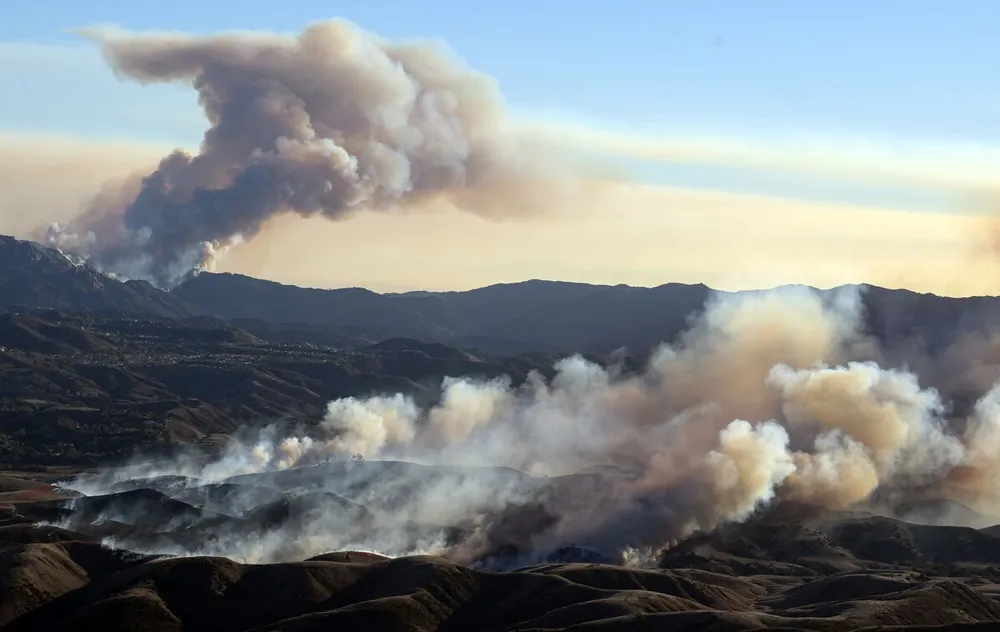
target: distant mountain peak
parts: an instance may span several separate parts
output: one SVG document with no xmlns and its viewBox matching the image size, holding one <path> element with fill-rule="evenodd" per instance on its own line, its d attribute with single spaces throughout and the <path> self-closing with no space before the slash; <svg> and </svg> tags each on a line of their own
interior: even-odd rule
<svg viewBox="0 0 1000 632">
<path fill-rule="evenodd" d="M 51 247 L 14 237 L 0 235 L 0 305 L 83 311 L 116 311 L 138 315 L 160 317 L 183 317 L 204 314 L 203 310 L 158 290 L 144 281 L 119 281 Z"/>
</svg>

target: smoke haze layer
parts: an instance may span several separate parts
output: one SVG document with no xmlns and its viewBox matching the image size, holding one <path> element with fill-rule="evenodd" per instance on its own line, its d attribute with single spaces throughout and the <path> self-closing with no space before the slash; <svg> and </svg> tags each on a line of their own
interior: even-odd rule
<svg viewBox="0 0 1000 632">
<path fill-rule="evenodd" d="M 180 82 L 195 88 L 209 126 L 197 155 L 177 150 L 165 157 L 153 173 L 108 186 L 82 215 L 65 226 L 52 225 L 47 240 L 109 273 L 148 280 L 165 289 L 208 266 L 224 251 L 257 235 L 268 220 L 285 213 L 341 219 L 358 210 L 406 208 L 418 204 L 444 204 L 491 217 L 539 212 L 583 185 L 552 156 L 513 133 L 498 88 L 489 77 L 468 68 L 443 45 L 430 42 L 390 43 L 343 20 L 312 24 L 297 36 L 239 33 L 203 37 L 132 33 L 98 28 L 85 33 L 98 41 L 105 58 L 118 77 L 143 83 Z"/>
<path fill-rule="evenodd" d="M 774 502 L 793 501 L 828 510 L 859 508 L 878 511 L 931 498 L 963 502 L 985 515 L 1000 515 L 995 485 L 1000 444 L 1000 386 L 987 386 L 966 419 L 953 419 L 947 399 L 903 366 L 889 366 L 877 344 L 863 332 L 859 287 L 849 287 L 827 294 L 795 287 L 771 291 L 717 295 L 677 342 L 659 347 L 639 374 L 624 374 L 575 356 L 561 360 L 551 381 L 533 374 L 523 384 L 458 376 L 444 379 L 440 401 L 425 410 L 401 393 L 330 401 L 325 421 L 308 435 L 279 435 L 273 428 L 248 441 L 234 441 L 222 456 L 207 463 L 192 457 L 168 463 L 145 462 L 66 485 L 91 497 L 147 486 L 216 515 L 163 536 L 116 534 L 111 542 L 136 550 L 182 554 L 212 553 L 253 561 L 301 559 L 339 548 L 372 549 L 391 555 L 430 550 L 463 562 L 502 566 L 548 559 L 574 544 L 605 560 L 655 559 L 655 553 L 696 532 L 745 519 Z M 206 540 L 204 525 L 236 520 L 243 530 L 216 531 Z M 94 511 L 74 528 L 96 523 Z M 119 511 L 113 521 L 134 524 Z"/>
</svg>

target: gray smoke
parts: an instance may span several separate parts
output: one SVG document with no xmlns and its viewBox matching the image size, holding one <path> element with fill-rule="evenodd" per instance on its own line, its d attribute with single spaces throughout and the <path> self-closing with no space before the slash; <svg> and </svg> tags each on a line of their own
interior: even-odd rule
<svg viewBox="0 0 1000 632">
<path fill-rule="evenodd" d="M 315 23 L 295 37 L 245 33 L 202 37 L 129 33 L 104 29 L 86 32 L 100 44 L 104 57 L 119 77 L 144 83 L 179 82 L 195 88 L 209 125 L 197 155 L 178 150 L 165 157 L 154 172 L 134 181 L 109 185 L 82 215 L 66 226 L 54 225 L 48 230 L 48 241 L 109 273 L 171 287 L 193 272 L 210 266 L 220 253 L 258 234 L 270 218 L 285 213 L 341 219 L 363 209 L 389 210 L 424 203 L 444 203 L 491 217 L 535 213 L 572 194 L 580 183 L 553 157 L 512 132 L 501 96 L 493 79 L 468 68 L 443 45 L 427 42 L 390 43 L 343 20 Z"/>
<path fill-rule="evenodd" d="M 662 346 L 641 374 L 625 375 L 575 356 L 561 360 L 551 381 L 535 374 L 516 386 L 507 380 L 445 379 L 438 403 L 424 410 L 400 393 L 331 401 L 325 421 L 310 435 L 281 437 L 266 432 L 254 441 L 233 443 L 222 457 L 207 464 L 192 460 L 161 464 L 141 463 L 98 479 L 75 481 L 72 486 L 88 494 L 105 493 L 138 476 L 184 476 L 183 488 L 246 482 L 276 498 L 297 489 L 336 494 L 375 512 L 368 520 L 345 525 L 341 505 L 319 502 L 297 523 L 243 537 L 167 546 L 117 539 L 120 544 L 153 552 L 222 554 L 260 562 L 298 558 L 346 547 L 395 555 L 427 550 L 466 562 L 482 562 L 504 546 L 516 546 L 518 563 L 541 560 L 571 543 L 599 552 L 602 560 L 655 559 L 655 552 L 693 533 L 746 518 L 773 501 L 790 500 L 828 509 L 867 508 L 924 498 L 930 493 L 964 502 L 990 515 L 1000 514 L 1000 498 L 993 489 L 1000 446 L 1000 385 L 985 392 L 967 419 L 951 420 L 942 397 L 907 370 L 879 365 L 874 343 L 861 333 L 861 303 L 857 287 L 825 295 L 800 288 L 717 296 L 677 344 Z"/>
</svg>

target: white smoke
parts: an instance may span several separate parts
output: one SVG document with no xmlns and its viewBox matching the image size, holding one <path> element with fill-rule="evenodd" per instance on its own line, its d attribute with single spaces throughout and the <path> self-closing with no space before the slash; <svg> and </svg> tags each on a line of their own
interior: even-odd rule
<svg viewBox="0 0 1000 632">
<path fill-rule="evenodd" d="M 360 539 L 329 536 L 329 518 L 306 520 L 294 528 L 300 555 L 312 545 L 369 547 L 391 554 L 414 550 L 415 540 L 463 560 L 475 560 L 506 542 L 521 547 L 524 562 L 573 541 L 623 559 L 647 556 L 693 532 L 744 519 L 772 501 L 791 500 L 836 510 L 887 498 L 905 500 L 935 491 L 946 495 L 960 489 L 960 500 L 993 509 L 1000 507 L 992 485 L 1000 469 L 1000 386 L 985 394 L 964 426 L 947 418 L 947 408 L 936 390 L 922 387 L 914 373 L 873 363 L 874 345 L 861 334 L 859 289 L 851 287 L 829 296 L 794 288 L 738 295 L 719 294 L 675 345 L 663 345 L 640 375 L 621 375 L 576 355 L 557 362 L 551 381 L 533 373 L 523 384 L 452 377 L 443 380 L 440 401 L 425 410 L 401 393 L 331 401 L 325 420 L 313 435 L 281 438 L 266 431 L 257 442 L 235 443 L 218 461 L 200 467 L 190 460 L 164 469 L 158 474 L 184 474 L 197 484 L 231 480 L 235 475 L 289 470 L 326 461 L 351 465 L 313 485 L 377 508 L 376 528 Z M 415 524 L 460 525 L 466 534 L 456 541 L 433 529 L 416 538 L 402 535 Z M 420 462 L 404 473 L 385 464 L 348 461 L 355 459 Z M 281 559 L 290 549 L 282 547 L 256 559 Z M 117 480 L 151 472 L 146 468 L 121 471 Z"/>
<path fill-rule="evenodd" d="M 325 447 L 334 452 L 340 452 L 370 456 L 378 453 L 388 446 L 407 444 L 413 440 L 416 431 L 414 425 L 420 411 L 411 399 L 398 394 L 390 397 L 375 397 L 364 400 L 348 398 L 330 402 L 323 426 L 341 434 Z"/>
</svg>

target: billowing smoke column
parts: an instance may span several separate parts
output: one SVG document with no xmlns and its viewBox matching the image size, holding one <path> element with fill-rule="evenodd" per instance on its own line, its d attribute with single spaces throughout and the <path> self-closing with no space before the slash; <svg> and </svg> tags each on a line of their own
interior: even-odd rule
<svg viewBox="0 0 1000 632">
<path fill-rule="evenodd" d="M 542 209 L 568 180 L 559 176 L 556 161 L 543 159 L 510 133 L 502 99 L 492 79 L 465 67 L 444 46 L 423 42 L 391 44 L 345 21 L 315 23 L 296 37 L 256 34 L 230 34 L 207 37 L 137 34 L 102 30 L 92 32 L 117 75 L 143 83 L 184 82 L 196 90 L 210 126 L 196 156 L 177 150 L 162 160 L 158 168 L 140 181 L 106 189 L 70 226 L 52 226 L 48 241 L 109 273 L 151 281 L 162 288 L 174 285 L 192 272 L 210 266 L 217 255 L 244 240 L 252 239 L 273 216 L 287 212 L 338 219 L 360 209 L 385 209 L 434 200 L 483 214 L 514 214 Z"/>
<path fill-rule="evenodd" d="M 994 483 L 1000 474 L 1000 386 L 985 393 L 968 419 L 953 424 L 939 395 L 906 370 L 880 367 L 878 347 L 860 332 L 860 300 L 856 288 L 824 296 L 810 290 L 794 289 L 718 296 L 677 344 L 662 346 L 641 375 L 619 375 L 576 356 L 561 360 L 551 382 L 535 375 L 519 386 L 504 380 L 445 379 L 441 401 L 425 411 L 401 394 L 332 401 L 321 430 L 310 437 L 263 437 L 253 444 L 234 444 L 224 457 L 206 466 L 179 465 L 151 472 L 138 466 L 119 475 L 184 474 L 203 483 L 231 480 L 235 476 L 293 468 L 331 458 L 341 461 L 352 457 L 453 466 L 503 466 L 527 475 L 535 483 L 511 485 L 507 473 L 464 478 L 460 484 L 444 476 L 404 486 L 387 467 L 383 526 L 398 534 L 410 523 L 472 524 L 470 537 L 436 546 L 460 560 L 475 560 L 502 542 L 517 541 L 523 550 L 545 553 L 571 542 L 623 556 L 630 551 L 655 551 L 694 532 L 745 519 L 768 502 L 784 499 L 833 510 L 946 496 L 996 515 L 1000 506 Z M 303 538 L 319 549 L 349 544 L 320 521 L 282 538 Z M 343 494 L 360 488 L 329 478 L 321 482 Z M 364 503 L 377 496 L 370 486 L 353 500 Z M 394 554 L 407 551 L 380 542 L 367 544 Z M 238 548 L 211 552 L 243 555 Z"/>
</svg>

